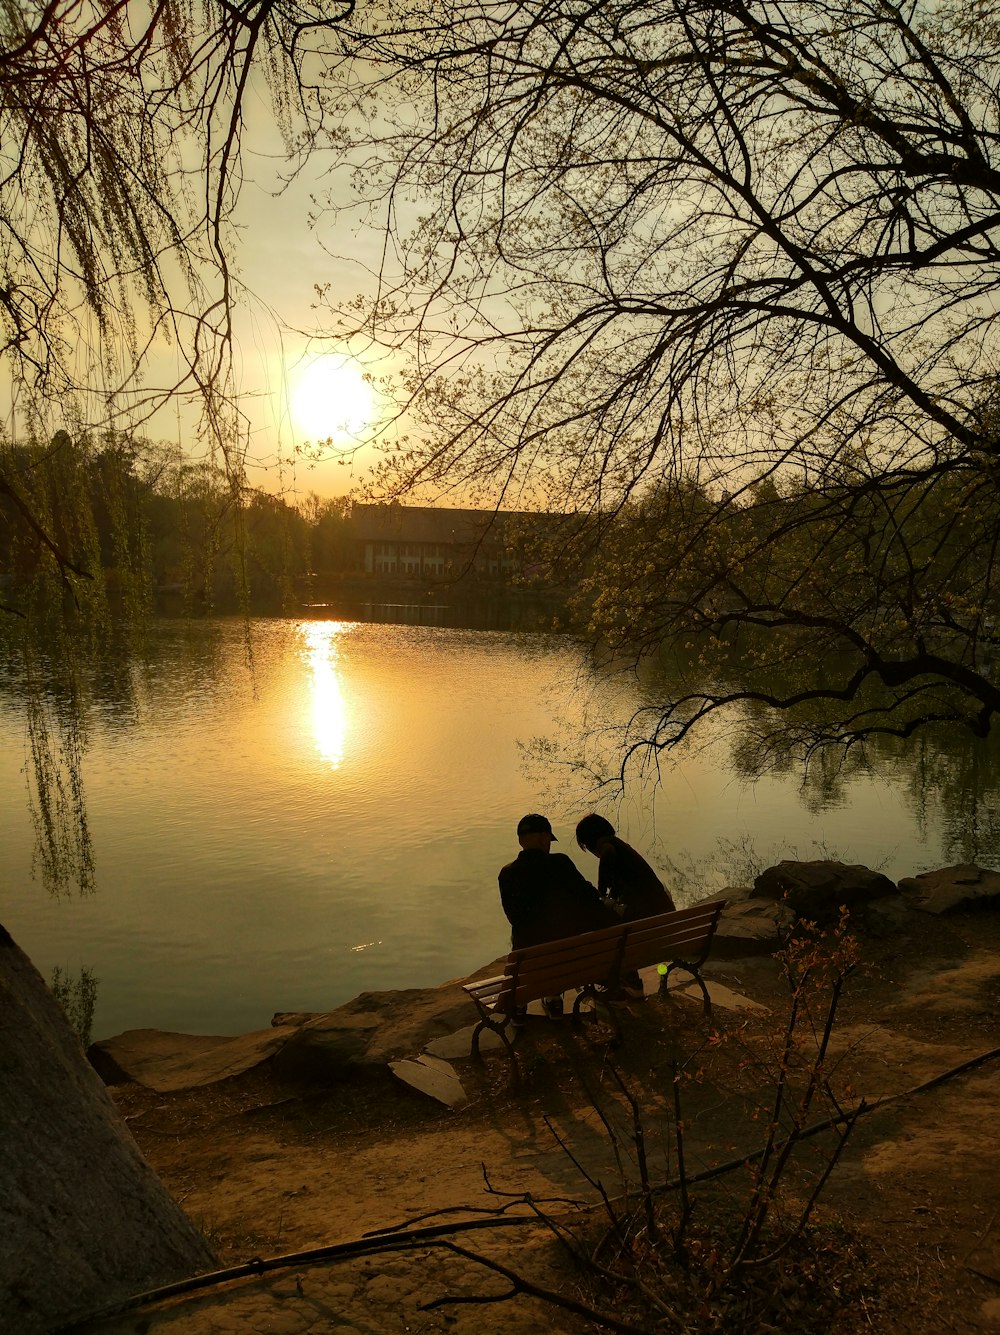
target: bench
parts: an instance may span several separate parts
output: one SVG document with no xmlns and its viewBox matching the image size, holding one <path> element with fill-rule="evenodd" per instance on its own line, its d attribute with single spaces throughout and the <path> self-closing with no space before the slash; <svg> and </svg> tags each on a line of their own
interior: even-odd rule
<svg viewBox="0 0 1000 1335">
<path fill-rule="evenodd" d="M 619 988 L 621 979 L 632 971 L 653 965 L 668 964 L 660 984 L 663 990 L 673 969 L 683 970 L 692 975 L 702 992 L 706 1015 L 711 1011 L 711 998 L 699 971 L 708 955 L 724 901 L 716 901 L 620 924 L 510 952 L 501 975 L 462 984 L 481 1015 L 472 1037 L 472 1056 L 480 1058 L 479 1041 L 484 1028 L 501 1037 L 516 1073 L 516 1060 L 508 1029 L 514 1023 L 518 1009 L 532 1001 L 576 990 L 571 1019 L 580 1023 L 582 1002 L 588 998 L 604 1006 L 610 1016 L 616 1039 L 620 1039 L 620 1027 L 610 999 Z"/>
</svg>

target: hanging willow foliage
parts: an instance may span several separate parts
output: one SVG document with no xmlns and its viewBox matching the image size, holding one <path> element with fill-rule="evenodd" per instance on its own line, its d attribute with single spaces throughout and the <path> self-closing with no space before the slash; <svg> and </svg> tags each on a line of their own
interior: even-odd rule
<svg viewBox="0 0 1000 1335">
<path fill-rule="evenodd" d="M 83 789 L 88 672 L 96 646 L 135 632 L 150 604 L 149 552 L 134 491 L 133 433 L 167 404 L 194 412 L 200 453 L 226 477 L 227 505 L 238 516 L 245 499 L 245 425 L 234 388 L 232 314 L 243 293 L 234 275 L 232 219 L 242 184 L 242 144 L 247 96 L 268 104 L 292 169 L 308 152 L 325 118 L 324 102 L 310 65 L 336 40 L 335 25 L 353 10 L 352 0 L 331 8 L 315 0 L 156 0 L 145 6 L 119 0 L 0 0 L 0 373 L 12 391 L 7 441 L 0 441 L 0 670 L 11 673 L 26 698 L 26 739 L 39 868 L 46 885 L 92 887 L 94 871 Z M 170 347 L 177 372 L 164 383 L 149 383 L 151 357 Z"/>
</svg>

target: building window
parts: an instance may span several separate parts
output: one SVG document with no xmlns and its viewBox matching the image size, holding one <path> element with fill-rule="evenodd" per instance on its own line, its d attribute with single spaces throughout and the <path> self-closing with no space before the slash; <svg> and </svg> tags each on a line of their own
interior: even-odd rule
<svg viewBox="0 0 1000 1335">
<path fill-rule="evenodd" d="M 374 567 L 375 573 L 386 574 L 392 574 L 397 572 L 397 545 L 393 543 L 380 543 L 375 546 Z"/>
</svg>

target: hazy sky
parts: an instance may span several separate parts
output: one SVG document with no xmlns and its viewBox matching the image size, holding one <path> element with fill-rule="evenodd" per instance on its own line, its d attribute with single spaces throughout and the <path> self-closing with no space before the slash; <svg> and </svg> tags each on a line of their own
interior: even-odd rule
<svg viewBox="0 0 1000 1335">
<path fill-rule="evenodd" d="M 317 154 L 305 173 L 281 191 L 288 168 L 269 98 L 250 94 L 245 107 L 242 164 L 244 182 L 236 216 L 236 240 L 230 256 L 231 267 L 252 295 L 239 295 L 234 327 L 237 386 L 250 425 L 247 457 L 253 482 L 275 492 L 339 495 L 356 486 L 373 461 L 372 449 L 362 450 L 351 467 L 332 461 L 312 466 L 295 448 L 332 435 L 336 444 L 346 446 L 363 434 L 377 413 L 376 394 L 363 380 L 363 366 L 342 356 L 351 351 L 331 337 L 330 318 L 315 311 L 315 285 L 329 285 L 332 300 L 345 301 L 371 286 L 370 271 L 377 266 L 382 243 L 376 228 L 362 228 L 357 217 L 335 223 L 331 212 L 323 212 L 318 233 L 310 225 L 310 217 L 333 188 L 341 199 L 351 199 L 349 170 L 331 153 Z M 73 318 L 79 320 L 83 333 L 68 343 L 77 381 L 94 385 L 94 401 L 80 400 L 84 423 L 99 425 L 105 413 L 103 358 L 126 369 L 130 360 L 126 330 L 103 334 L 95 317 L 67 296 Z M 175 400 L 148 421 L 135 420 L 139 433 L 203 457 L 206 445 L 198 437 L 198 408 Z M 151 394 L 178 383 L 185 362 L 179 350 L 164 341 L 150 351 L 142 388 Z M 0 373 L 0 414 L 5 432 L 17 440 L 29 430 L 28 398 Z M 78 425 L 55 406 L 42 429 L 53 432 Z M 374 362 L 367 368 L 377 375 L 396 368 Z M 141 324 L 143 301 L 137 297 L 131 313 Z M 325 352 L 331 355 L 310 373 L 310 364 Z"/>
<path fill-rule="evenodd" d="M 349 491 L 371 460 L 372 452 L 366 448 L 349 467 L 332 461 L 309 467 L 301 456 L 292 464 L 294 447 L 332 433 L 336 444 L 349 443 L 352 434 L 363 433 L 376 408 L 362 378 L 363 369 L 331 334 L 328 317 L 315 310 L 315 286 L 328 284 L 338 300 L 370 287 L 369 273 L 377 264 L 382 242 L 379 233 L 354 216 L 336 221 L 326 212 L 314 228 L 309 219 L 318 212 L 312 196 L 322 198 L 332 189 L 347 198 L 347 172 L 329 173 L 334 160 L 325 155 L 317 157 L 309 170 L 278 195 L 275 168 L 251 151 L 245 156 L 249 176 L 240 201 L 237 259 L 241 277 L 257 298 L 239 311 L 237 331 L 241 388 L 247 396 L 244 408 L 253 421 L 252 456 L 269 464 L 267 474 L 254 476 L 271 490 L 280 487 L 331 495 Z M 372 361 L 366 369 L 377 375 L 385 366 Z M 323 352 L 334 355 L 312 365 Z M 276 461 L 280 456 L 285 462 L 279 473 Z"/>
<path fill-rule="evenodd" d="M 356 214 L 335 220 L 332 213 L 316 207 L 334 190 L 341 201 L 351 199 L 350 176 L 345 164 L 331 153 L 317 153 L 301 176 L 282 189 L 288 173 L 282 144 L 265 98 L 248 104 L 242 158 L 244 182 L 236 215 L 236 240 L 230 256 L 231 267 L 249 292 L 239 295 L 234 325 L 237 385 L 250 426 L 247 462 L 252 483 L 289 496 L 315 491 L 325 496 L 342 494 L 356 486 L 375 456 L 369 447 L 360 451 L 351 465 L 331 460 L 313 465 L 295 448 L 331 435 L 338 446 L 356 442 L 377 415 L 377 393 L 364 382 L 364 370 L 377 375 L 395 368 L 371 358 L 363 367 L 333 335 L 330 317 L 316 310 L 316 285 L 330 285 L 330 300 L 345 300 L 372 287 L 371 271 L 377 267 L 383 241 L 376 227 L 364 227 Z M 150 438 L 176 444 L 196 455 L 204 451 L 197 438 L 198 409 L 174 402 L 141 428 Z M 149 362 L 146 387 L 173 384 L 183 366 L 177 349 L 159 347 Z M 310 223 L 320 211 L 318 228 Z"/>
</svg>

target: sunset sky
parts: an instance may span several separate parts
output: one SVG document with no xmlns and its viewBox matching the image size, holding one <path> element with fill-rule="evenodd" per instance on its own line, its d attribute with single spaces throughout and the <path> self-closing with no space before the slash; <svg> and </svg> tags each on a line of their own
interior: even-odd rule
<svg viewBox="0 0 1000 1335">
<path fill-rule="evenodd" d="M 270 107 L 259 101 L 248 119 L 243 141 L 243 187 L 235 218 L 236 238 L 230 265 L 247 291 L 239 293 L 234 325 L 237 385 L 251 430 L 247 462 L 251 482 L 292 499 L 312 491 L 324 496 L 342 495 L 356 486 L 374 458 L 371 448 L 362 449 L 353 461 L 313 463 L 295 449 L 332 435 L 336 445 L 347 447 L 364 434 L 378 413 L 379 394 L 364 379 L 365 372 L 378 376 L 399 368 L 370 355 L 360 363 L 345 344 L 335 339 L 329 315 L 316 311 L 316 285 L 329 285 L 331 300 L 346 300 L 371 286 L 370 271 L 378 265 L 382 242 L 378 231 L 354 217 L 335 222 L 330 212 L 317 208 L 333 188 L 340 199 L 350 199 L 349 172 L 328 153 L 318 153 L 303 175 L 281 190 L 287 170 L 283 147 L 270 119 Z M 197 408 L 172 402 L 141 428 L 144 435 L 200 455 Z M 175 383 L 182 365 L 177 349 L 160 346 L 148 363 L 146 387 Z M 318 211 L 322 214 L 318 226 L 310 224 Z"/>
<path fill-rule="evenodd" d="M 328 155 L 317 156 L 309 171 L 277 195 L 280 161 L 254 151 L 262 136 L 250 133 L 245 140 L 245 183 L 238 216 L 240 236 L 236 254 L 242 279 L 257 297 L 239 312 L 237 328 L 242 390 L 247 397 L 243 407 L 254 423 L 251 456 L 267 466 L 267 472 L 254 471 L 253 479 L 268 488 L 339 495 L 355 487 L 373 458 L 371 449 L 362 450 L 351 465 L 331 460 L 311 466 L 301 457 L 289 465 L 295 447 L 331 434 L 336 445 L 347 445 L 364 431 L 378 411 L 378 394 L 363 379 L 364 372 L 378 376 L 394 368 L 372 356 L 359 363 L 329 329 L 329 317 L 316 310 L 315 286 L 328 284 L 335 299 L 347 299 L 370 286 L 370 273 L 378 264 L 382 241 L 378 232 L 354 217 L 336 222 L 327 211 L 313 227 L 309 216 L 317 214 L 316 202 L 335 189 L 340 198 L 350 197 L 347 171 L 330 172 L 334 160 Z"/>
</svg>

